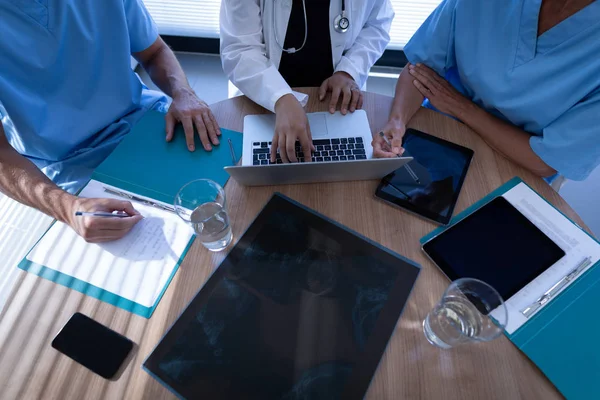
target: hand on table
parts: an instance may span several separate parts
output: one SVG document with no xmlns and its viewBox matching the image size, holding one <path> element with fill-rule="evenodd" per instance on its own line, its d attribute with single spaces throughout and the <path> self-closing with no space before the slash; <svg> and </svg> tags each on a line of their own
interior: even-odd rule
<svg viewBox="0 0 600 400">
<path fill-rule="evenodd" d="M 166 138 L 167 142 L 171 141 L 173 137 L 176 124 L 180 122 L 183 126 L 189 151 L 195 151 L 194 138 L 194 126 L 195 126 L 203 146 L 206 151 L 212 151 L 212 145 L 219 145 L 219 141 L 218 137 L 222 134 L 213 114 L 208 105 L 197 97 L 193 90 L 189 89 L 184 89 L 175 95 L 166 116 Z"/>
<path fill-rule="evenodd" d="M 377 158 L 393 158 L 403 154 L 405 149 L 402 146 L 402 142 L 406 129 L 405 124 L 400 121 L 391 119 L 381 131 L 387 137 L 391 144 L 391 146 L 386 143 L 379 133 L 373 136 L 372 146 L 374 151 L 373 156 Z"/>
<path fill-rule="evenodd" d="M 84 239 L 90 243 L 94 243 L 107 242 L 119 239 L 126 235 L 137 223 L 143 219 L 140 213 L 136 211 L 130 202 L 113 199 L 101 198 L 75 198 L 69 208 L 67 223 Z M 126 212 L 130 217 L 122 218 L 75 216 L 75 211 L 92 212 L 112 212 L 117 211 Z"/>
<path fill-rule="evenodd" d="M 363 105 L 363 96 L 357 84 L 351 76 L 345 72 L 339 71 L 334 73 L 331 77 L 325 80 L 319 88 L 319 100 L 323 101 L 327 92 L 331 91 L 332 94 L 329 106 L 329 112 L 333 114 L 335 112 L 340 96 L 342 97 L 341 112 L 343 115 L 347 115 L 348 110 L 352 113 L 357 109 L 361 109 Z"/>
<path fill-rule="evenodd" d="M 415 79 L 412 84 L 420 91 L 422 95 L 428 99 L 433 106 L 441 112 L 447 114 L 456 118 L 460 118 L 459 111 L 464 105 L 471 102 L 453 87 L 449 82 L 440 76 L 433 70 L 423 64 L 411 65 L 409 67 L 409 72 Z"/>
<path fill-rule="evenodd" d="M 276 121 L 275 133 L 272 141 L 271 152 L 271 163 L 276 161 L 277 148 L 280 152 L 281 158 L 284 163 L 297 162 L 295 146 L 296 141 L 299 141 L 305 156 L 305 162 L 311 162 L 312 151 L 315 151 L 312 141 L 312 137 L 307 116 L 302 106 L 291 93 L 280 98 L 275 105 Z"/>
</svg>

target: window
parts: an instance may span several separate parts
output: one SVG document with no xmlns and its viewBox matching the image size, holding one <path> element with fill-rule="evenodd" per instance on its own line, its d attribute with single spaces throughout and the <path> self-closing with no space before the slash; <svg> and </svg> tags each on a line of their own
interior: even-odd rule
<svg viewBox="0 0 600 400">
<path fill-rule="evenodd" d="M 219 38 L 219 18 L 220 0 L 143 0 L 159 27 L 160 33 L 166 35 L 214 38 Z M 410 38 L 422 23 L 442 0 L 391 0 L 396 14 L 390 33 L 391 37 L 390 49 L 402 49 Z"/>
<path fill-rule="evenodd" d="M 219 15 L 221 0 L 142 0 L 158 26 L 160 34 L 165 35 L 198 37 L 215 38 L 219 38 Z"/>
<path fill-rule="evenodd" d="M 395 11 L 395 17 L 390 31 L 391 41 L 387 48 L 397 50 L 402 49 L 404 46 L 436 7 L 441 3 L 441 0 L 391 0 Z"/>
</svg>

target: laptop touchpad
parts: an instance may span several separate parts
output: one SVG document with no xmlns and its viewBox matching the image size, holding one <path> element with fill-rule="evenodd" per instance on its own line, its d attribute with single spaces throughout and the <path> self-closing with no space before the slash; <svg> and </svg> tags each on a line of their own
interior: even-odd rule
<svg viewBox="0 0 600 400">
<path fill-rule="evenodd" d="M 307 114 L 312 136 L 314 138 L 326 136 L 328 135 L 326 120 L 326 115 L 322 114 Z"/>
</svg>

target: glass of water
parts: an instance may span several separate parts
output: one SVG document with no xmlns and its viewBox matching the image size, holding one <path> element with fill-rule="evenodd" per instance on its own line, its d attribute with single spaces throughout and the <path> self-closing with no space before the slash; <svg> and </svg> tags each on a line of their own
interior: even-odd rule
<svg viewBox="0 0 600 400">
<path fill-rule="evenodd" d="M 226 210 L 225 193 L 223 188 L 214 181 L 206 179 L 201 179 L 190 182 L 181 188 L 175 198 L 175 208 L 176 212 L 182 219 L 193 227 L 197 237 L 208 250 L 216 252 L 225 249 L 231 242 L 233 238 L 230 223 L 229 217 Z"/>
<path fill-rule="evenodd" d="M 493 288 L 484 282 L 476 279 L 464 278 L 452 282 L 438 303 L 427 316 L 423 323 L 424 334 L 430 343 L 441 348 L 447 349 L 466 343 L 490 341 L 500 336 L 503 332 L 508 319 L 508 314 L 506 306 L 500 294 Z"/>
</svg>

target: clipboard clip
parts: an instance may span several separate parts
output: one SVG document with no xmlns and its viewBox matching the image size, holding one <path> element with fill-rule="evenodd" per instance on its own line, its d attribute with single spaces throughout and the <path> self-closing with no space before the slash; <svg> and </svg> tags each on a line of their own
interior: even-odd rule
<svg viewBox="0 0 600 400">
<path fill-rule="evenodd" d="M 128 199 L 132 201 L 138 202 L 145 205 L 164 210 L 170 212 L 175 213 L 175 207 L 171 206 L 164 205 L 157 202 L 150 201 L 140 197 L 132 195 L 122 191 L 116 190 L 110 188 L 104 187 L 105 192 L 116 196 Z"/>
<path fill-rule="evenodd" d="M 551 300 L 569 283 L 576 279 L 583 271 L 587 267 L 591 264 L 591 257 L 586 257 L 566 275 L 545 292 L 534 302 L 520 311 L 527 319 L 531 316 L 543 306 Z"/>
</svg>

